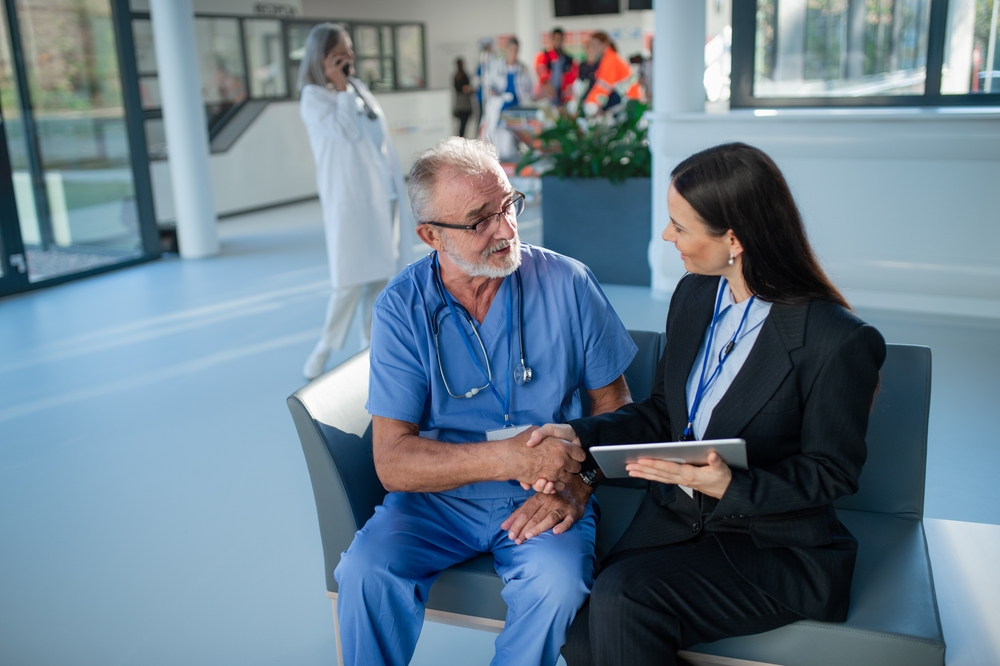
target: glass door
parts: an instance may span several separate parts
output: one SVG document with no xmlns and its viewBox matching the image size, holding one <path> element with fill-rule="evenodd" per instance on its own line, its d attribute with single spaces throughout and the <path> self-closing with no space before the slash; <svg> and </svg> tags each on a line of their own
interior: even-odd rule
<svg viewBox="0 0 1000 666">
<path fill-rule="evenodd" d="M 14 68 L 6 23 L 6 14 L 0 6 L 0 296 L 21 291 L 27 283 L 27 267 L 19 228 L 19 220 L 15 200 L 17 183 L 21 181 L 24 171 L 14 172 L 8 149 L 7 135 L 12 126 L 15 133 L 20 131 Z"/>
<path fill-rule="evenodd" d="M 26 266 L 24 254 L 17 228 L 18 221 L 12 184 L 11 171 L 4 138 L 4 127 L 0 123 L 0 296 L 23 290 L 27 283 Z"/>
<path fill-rule="evenodd" d="M 112 0 L 5 0 L 0 17 L 0 96 L 9 179 L 3 186 L 12 191 L 17 223 L 3 223 L 6 256 L 21 255 L 13 269 L 8 259 L 6 272 L 23 268 L 29 285 L 96 271 L 122 263 L 131 263 L 146 257 L 136 192 L 129 128 L 126 119 L 118 43 Z"/>
</svg>

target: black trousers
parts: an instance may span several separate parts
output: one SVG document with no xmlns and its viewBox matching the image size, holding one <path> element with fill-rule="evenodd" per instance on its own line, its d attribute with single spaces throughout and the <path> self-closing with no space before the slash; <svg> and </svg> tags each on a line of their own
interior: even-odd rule
<svg viewBox="0 0 1000 666">
<path fill-rule="evenodd" d="M 746 581 L 729 563 L 717 541 L 709 535 L 688 542 L 657 548 L 626 551 L 608 558 L 596 579 L 589 601 L 579 612 L 570 628 L 562 653 L 569 666 L 642 666 L 647 664 L 661 666 L 683 663 L 676 656 L 677 651 L 696 644 L 733 636 L 760 633 L 802 619 Z"/>
<path fill-rule="evenodd" d="M 467 111 L 461 112 L 457 111 L 453 113 L 459 121 L 459 128 L 457 136 L 465 138 L 466 129 L 468 121 L 471 115 L 471 111 Z"/>
</svg>

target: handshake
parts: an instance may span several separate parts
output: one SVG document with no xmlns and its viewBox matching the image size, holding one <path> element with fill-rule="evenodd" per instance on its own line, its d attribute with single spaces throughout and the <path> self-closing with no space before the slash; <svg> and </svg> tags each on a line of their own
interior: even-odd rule
<svg viewBox="0 0 1000 666">
<path fill-rule="evenodd" d="M 563 489 L 582 469 L 581 464 L 586 458 L 586 454 L 572 428 L 568 425 L 548 424 L 538 428 L 530 429 L 509 440 L 503 440 L 508 445 L 508 461 L 511 465 L 511 477 L 520 482 L 524 489 L 533 488 L 538 492 L 550 494 Z"/>
</svg>

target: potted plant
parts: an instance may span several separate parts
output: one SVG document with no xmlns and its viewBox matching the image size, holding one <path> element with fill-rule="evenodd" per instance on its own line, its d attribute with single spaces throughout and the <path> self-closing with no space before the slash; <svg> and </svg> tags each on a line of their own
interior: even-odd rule
<svg viewBox="0 0 1000 666">
<path fill-rule="evenodd" d="M 647 257 L 651 220 L 651 163 L 644 104 L 630 100 L 615 113 L 610 113 L 591 119 L 565 114 L 557 116 L 553 124 L 539 133 L 532 149 L 517 164 L 518 173 L 530 165 L 542 178 L 543 246 L 587 263 L 600 282 L 649 286 L 651 276 Z"/>
</svg>

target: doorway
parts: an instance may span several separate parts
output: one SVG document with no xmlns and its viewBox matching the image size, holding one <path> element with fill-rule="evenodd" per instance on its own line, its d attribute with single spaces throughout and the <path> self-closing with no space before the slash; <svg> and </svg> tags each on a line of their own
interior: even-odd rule
<svg viewBox="0 0 1000 666">
<path fill-rule="evenodd" d="M 4 0 L 0 20 L 0 115 L 2 119 L 0 166 L 0 296 L 146 260 L 160 256 L 151 202 L 148 198 L 148 168 L 144 141 L 137 141 L 131 108 L 139 96 L 135 76 L 121 69 L 135 58 L 122 55 L 132 48 L 130 33 L 123 37 L 119 19 L 128 0 Z M 137 127 L 141 137 L 141 115 Z"/>
</svg>

